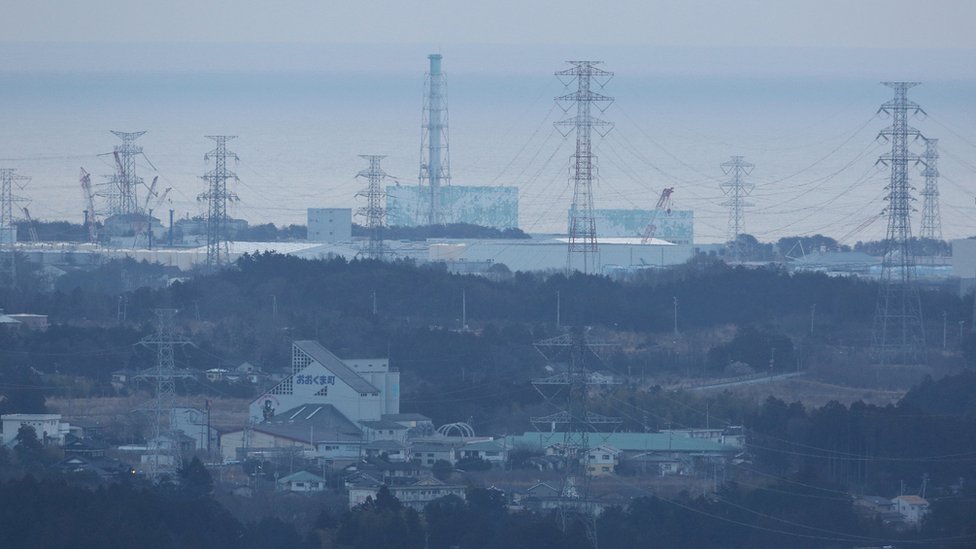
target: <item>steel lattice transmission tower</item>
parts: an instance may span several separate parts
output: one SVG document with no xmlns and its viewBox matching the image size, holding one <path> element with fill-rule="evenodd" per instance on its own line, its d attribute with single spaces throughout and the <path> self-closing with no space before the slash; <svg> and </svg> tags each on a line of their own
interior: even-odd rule
<svg viewBox="0 0 976 549">
<path fill-rule="evenodd" d="M 567 271 L 574 268 L 574 255 L 581 255 L 581 270 L 585 273 L 596 272 L 598 248 L 593 198 L 593 183 L 598 179 L 597 158 L 593 153 L 591 139 L 594 130 L 603 137 L 613 128 L 613 124 L 592 114 L 594 104 L 601 113 L 613 103 L 613 98 L 594 91 L 594 86 L 602 90 L 612 77 L 614 73 L 598 68 L 600 61 L 568 61 L 573 67 L 554 73 L 568 88 L 575 82 L 577 88 L 574 92 L 555 98 L 557 103 L 567 115 L 575 106 L 575 113 L 555 123 L 556 127 L 564 137 L 576 130 L 576 150 L 571 158 L 570 181 L 574 188 L 570 217 L 567 260 Z"/>
<path fill-rule="evenodd" d="M 424 102 L 422 114 L 421 158 L 420 162 L 419 183 L 421 197 L 426 193 L 426 222 L 430 225 L 445 223 L 446 216 L 443 210 L 442 187 L 449 186 L 451 178 L 450 171 L 448 125 L 447 88 L 446 78 L 441 69 L 442 55 L 438 54 L 429 55 L 429 71 L 426 75 Z"/>
<path fill-rule="evenodd" d="M 753 184 L 744 181 L 744 177 L 750 175 L 755 166 L 751 163 L 744 161 L 744 156 L 732 156 L 729 161 L 724 162 L 721 167 L 725 175 L 731 176 L 730 180 L 721 185 L 721 189 L 729 199 L 720 205 L 730 207 L 728 225 L 728 237 L 734 262 L 739 262 L 741 258 L 741 253 L 739 237 L 744 231 L 744 210 L 754 204 L 746 200 L 754 188 Z"/>
<path fill-rule="evenodd" d="M 938 146 L 938 139 L 925 139 L 926 149 L 922 159 L 924 166 L 922 174 L 925 178 L 925 185 L 922 192 L 923 204 L 919 237 L 935 240 L 942 240 L 942 232 L 939 200 L 938 179 L 940 174 L 937 165 L 939 157 Z"/>
<path fill-rule="evenodd" d="M 384 259 L 384 252 L 383 235 L 385 210 L 383 206 L 383 201 L 385 194 L 381 186 L 384 179 L 388 176 L 379 164 L 385 155 L 359 155 L 369 162 L 369 168 L 358 172 L 357 177 L 367 178 L 368 186 L 366 191 L 358 193 L 357 196 L 365 196 L 367 200 L 367 206 L 358 210 L 359 215 L 366 217 L 366 227 L 369 238 L 365 252 L 367 257 L 380 260 Z"/>
<path fill-rule="evenodd" d="M 136 174 L 135 165 L 135 157 L 143 153 L 142 147 L 135 144 L 135 140 L 144 135 L 146 131 L 132 132 L 123 132 L 111 130 L 111 132 L 122 140 L 122 144 L 114 146 L 113 153 L 116 165 L 116 173 L 110 177 L 109 188 L 103 195 L 108 199 L 110 215 L 121 215 L 142 213 L 138 203 L 137 191 L 138 187 L 143 184 L 143 179 Z"/>
<path fill-rule="evenodd" d="M 237 155 L 226 148 L 226 142 L 233 139 L 237 136 L 216 135 L 206 137 L 216 142 L 216 147 L 204 156 L 205 161 L 214 160 L 214 168 L 201 177 L 208 185 L 207 191 L 198 195 L 197 200 L 207 202 L 207 215 L 206 219 L 207 241 L 206 270 L 211 271 L 219 268 L 228 262 L 229 252 L 227 238 L 227 202 L 240 200 L 234 192 L 227 190 L 227 180 L 239 181 L 238 176 L 227 168 L 227 159 L 239 160 Z"/>
<path fill-rule="evenodd" d="M 176 468 L 180 457 L 178 449 L 163 443 L 163 437 L 172 436 L 172 445 L 177 443 L 172 430 L 175 399 L 175 380 L 179 378 L 193 378 L 192 374 L 185 371 L 178 371 L 175 366 L 174 349 L 176 345 L 192 344 L 189 340 L 176 333 L 173 318 L 178 312 L 174 309 L 155 309 L 157 326 L 154 334 L 144 337 L 138 344 L 148 347 L 155 347 L 157 355 L 156 366 L 140 372 L 135 379 L 148 381 L 154 386 L 155 394 L 154 400 L 142 409 L 152 414 L 153 439 L 150 443 L 149 477 L 156 481 L 161 473 Z"/>
<path fill-rule="evenodd" d="M 558 412 L 549 415 L 529 418 L 537 430 L 555 432 L 562 428 L 563 437 L 561 453 L 568 460 L 560 492 L 561 502 L 558 511 L 564 531 L 571 519 L 581 521 L 592 544 L 596 548 L 595 511 L 589 497 L 589 482 L 592 475 L 589 462 L 591 446 L 590 434 L 607 428 L 614 429 L 623 422 L 620 418 L 605 416 L 588 411 L 589 392 L 591 387 L 619 385 L 619 380 L 596 375 L 586 368 L 586 359 L 591 356 L 600 357 L 600 352 L 614 346 L 612 344 L 590 341 L 582 328 L 571 328 L 568 333 L 533 343 L 537 350 L 551 363 L 556 363 L 558 359 L 566 360 L 565 372 L 544 378 L 531 380 L 534 387 Z"/>
<path fill-rule="evenodd" d="M 16 169 L 10 168 L 0 168 L 0 286 L 8 286 L 12 287 L 16 285 L 16 229 L 13 214 L 15 204 L 25 202 L 29 200 L 14 194 L 13 189 L 15 185 L 22 189 L 30 178 L 16 173 Z"/>
<path fill-rule="evenodd" d="M 925 340 L 911 231 L 912 189 L 909 183 L 908 164 L 919 162 L 919 157 L 908 150 L 909 138 L 921 138 L 920 132 L 908 124 L 909 115 L 924 111 L 915 103 L 908 100 L 907 93 L 910 88 L 917 86 L 918 82 L 883 82 L 885 86 L 893 89 L 895 97 L 880 107 L 878 112 L 890 115 L 893 123 L 879 133 L 879 138 L 891 142 L 891 152 L 880 157 L 878 162 L 890 167 L 886 212 L 888 220 L 878 302 L 874 320 L 873 347 L 876 358 L 882 363 L 917 363 Z"/>
</svg>

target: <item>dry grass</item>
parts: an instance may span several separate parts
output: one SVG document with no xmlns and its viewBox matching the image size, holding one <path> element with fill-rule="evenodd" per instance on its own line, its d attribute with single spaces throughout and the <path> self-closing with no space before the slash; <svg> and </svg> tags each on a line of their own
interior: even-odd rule
<svg viewBox="0 0 976 549">
<path fill-rule="evenodd" d="M 149 394 L 140 394 L 135 396 L 121 397 L 74 398 L 51 398 L 46 401 L 48 408 L 54 413 L 60 413 L 66 422 L 87 425 L 109 425 L 119 423 L 129 423 L 134 415 L 141 409 L 146 409 L 152 402 Z M 219 428 L 239 428 L 245 424 L 247 417 L 247 409 L 250 399 L 218 398 L 210 398 L 212 403 L 211 416 L 212 425 Z M 199 395 L 190 397 L 177 397 L 175 405 L 193 407 L 204 410 L 207 397 Z"/>
</svg>

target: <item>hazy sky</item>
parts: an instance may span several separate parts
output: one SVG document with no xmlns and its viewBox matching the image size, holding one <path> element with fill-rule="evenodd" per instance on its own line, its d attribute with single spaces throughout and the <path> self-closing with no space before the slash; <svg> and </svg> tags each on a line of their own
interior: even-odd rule
<svg viewBox="0 0 976 549">
<path fill-rule="evenodd" d="M 562 230 L 571 195 L 566 175 L 571 145 L 555 136 L 553 96 L 565 92 L 553 75 L 569 59 L 600 59 L 617 75 L 607 90 L 618 100 L 606 115 L 618 127 L 596 145 L 601 158 L 598 207 L 650 208 L 662 186 L 677 185 L 675 207 L 695 209 L 696 239 L 722 241 L 727 219 L 720 166 L 732 154 L 745 154 L 757 167 L 747 230 L 763 239 L 816 231 L 845 236 L 882 209 L 886 172 L 872 165 L 885 148 L 873 139 L 889 121 L 874 114 L 891 93 L 878 81 L 919 80 L 926 83 L 911 94 L 931 115 L 912 120 L 926 135 L 940 137 L 944 229 L 947 237 L 976 234 L 973 198 L 976 77 L 976 0 L 788 0 L 454 1 L 376 1 L 0 0 L 0 123 L 0 161 L 34 178 L 27 189 L 35 217 L 78 219 L 83 208 L 76 180 L 80 164 L 96 175 L 112 172 L 111 158 L 99 155 L 117 143 L 107 130 L 150 130 L 142 140 L 180 216 L 197 212 L 207 133 L 240 135 L 233 148 L 241 155 L 238 215 L 253 221 L 303 222 L 308 205 L 357 207 L 359 153 L 386 153 L 385 169 L 405 181 L 415 181 L 419 159 L 421 93 L 427 53 L 443 52 L 450 85 L 452 174 L 454 185 L 519 185 L 522 226 L 528 230 Z M 882 236 L 882 221 L 849 239 Z"/>
<path fill-rule="evenodd" d="M 337 2 L 318 0 L 237 1 L 191 0 L 2 0 L 0 16 L 7 23 L 0 37 L 0 69 L 198 70 L 331 69 L 385 70 L 411 64 L 418 52 L 438 49 L 453 57 L 453 72 L 506 68 L 531 72 L 551 66 L 554 57 L 591 55 L 616 58 L 620 70 L 703 72 L 790 73 L 800 68 L 818 73 L 853 74 L 880 66 L 889 75 L 894 67 L 945 77 L 973 71 L 972 55 L 951 55 L 942 50 L 976 50 L 976 36 L 971 27 L 976 18 L 976 3 L 971 0 L 815 0 L 697 0 L 525 1 L 366 0 Z"/>
<path fill-rule="evenodd" d="M 227 0 L 84 0 L 5 0 L 1 9 L 5 25 L 3 42 L 231 42 L 464 44 L 564 44 L 569 43 L 684 46 L 845 47 L 890 48 L 973 48 L 976 44 L 970 25 L 976 18 L 976 4 L 970 0 L 940 0 L 921 2 L 914 0 L 621 0 L 602 2 L 587 0 L 537 1 L 515 0 L 468 1 L 418 0 L 372 1 L 283 0 L 267 1 Z"/>
</svg>

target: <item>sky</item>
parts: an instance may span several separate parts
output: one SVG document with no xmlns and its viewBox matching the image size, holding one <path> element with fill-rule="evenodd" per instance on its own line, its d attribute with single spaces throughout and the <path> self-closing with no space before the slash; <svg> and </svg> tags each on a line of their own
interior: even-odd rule
<svg viewBox="0 0 976 549">
<path fill-rule="evenodd" d="M 363 0 L 357 1 L 289 0 L 267 1 L 160 0 L 129 1 L 5 0 L 0 6 L 0 17 L 8 23 L 0 38 L 6 54 L 0 61 L 0 70 L 24 68 L 94 70 L 126 68 L 146 70 L 223 70 L 328 68 L 378 70 L 402 68 L 415 51 L 446 50 L 466 61 L 452 65 L 455 72 L 512 69 L 535 71 L 537 64 L 549 64 L 551 54 L 630 52 L 625 62 L 651 70 L 795 72 L 799 60 L 811 70 L 856 73 L 867 59 L 884 60 L 883 50 L 914 52 L 911 65 L 925 66 L 935 62 L 945 72 L 974 67 L 973 60 L 939 54 L 939 50 L 976 50 L 976 39 L 969 23 L 976 20 L 976 3 L 966 0 L 936 0 L 923 3 L 906 0 L 612 0 L 607 2 L 498 0 L 477 3 L 439 0 Z"/>
<path fill-rule="evenodd" d="M 8 23 L 0 39 L 0 161 L 34 177 L 27 190 L 35 218 L 77 217 L 81 208 L 76 182 L 79 163 L 95 174 L 111 172 L 111 162 L 100 156 L 116 142 L 107 130 L 150 130 L 141 140 L 180 212 L 194 213 L 207 134 L 239 135 L 233 146 L 241 157 L 238 215 L 256 222 L 302 222 L 307 205 L 356 207 L 358 154 L 387 154 L 386 170 L 409 182 L 417 172 L 421 94 L 427 53 L 444 53 L 449 85 L 454 184 L 519 184 L 523 227 L 538 231 L 564 228 L 569 196 L 565 175 L 571 147 L 552 137 L 553 96 L 564 92 L 552 74 L 568 59 L 601 59 L 617 75 L 606 90 L 618 100 L 606 115 L 618 125 L 597 147 L 602 168 L 597 207 L 651 207 L 661 187 L 676 184 L 675 206 L 696 210 L 696 239 L 720 242 L 726 234 L 719 164 L 737 153 L 756 163 L 754 203 L 746 228 L 764 239 L 807 232 L 849 233 L 882 207 L 884 175 L 872 167 L 883 148 L 873 139 L 888 122 L 874 114 L 890 95 L 879 80 L 924 80 L 911 94 L 932 116 L 912 120 L 925 134 L 941 137 L 945 231 L 948 237 L 976 234 L 972 181 L 976 181 L 976 112 L 970 101 L 976 94 L 976 2 L 883 0 L 757 1 L 660 0 L 528 2 L 367 1 L 231 1 L 0 0 L 0 18 Z M 862 236 L 883 237 L 883 223 L 875 223 Z"/>
</svg>

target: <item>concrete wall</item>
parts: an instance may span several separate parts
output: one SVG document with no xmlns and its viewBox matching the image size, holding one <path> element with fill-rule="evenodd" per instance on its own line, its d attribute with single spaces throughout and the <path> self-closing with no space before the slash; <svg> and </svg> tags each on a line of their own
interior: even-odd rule
<svg viewBox="0 0 976 549">
<path fill-rule="evenodd" d="M 452 185 L 442 187 L 440 191 L 443 217 L 445 223 L 467 223 L 503 229 L 518 227 L 518 187 L 470 186 Z M 386 187 L 387 199 L 387 224 L 391 226 L 414 226 L 427 224 L 427 216 L 429 209 L 428 189 L 415 186 L 394 185 Z"/>
<path fill-rule="evenodd" d="M 348 242 L 352 240 L 351 230 L 352 220 L 352 210 L 348 208 L 308 208 L 307 213 L 307 240 L 315 242 Z"/>
</svg>

